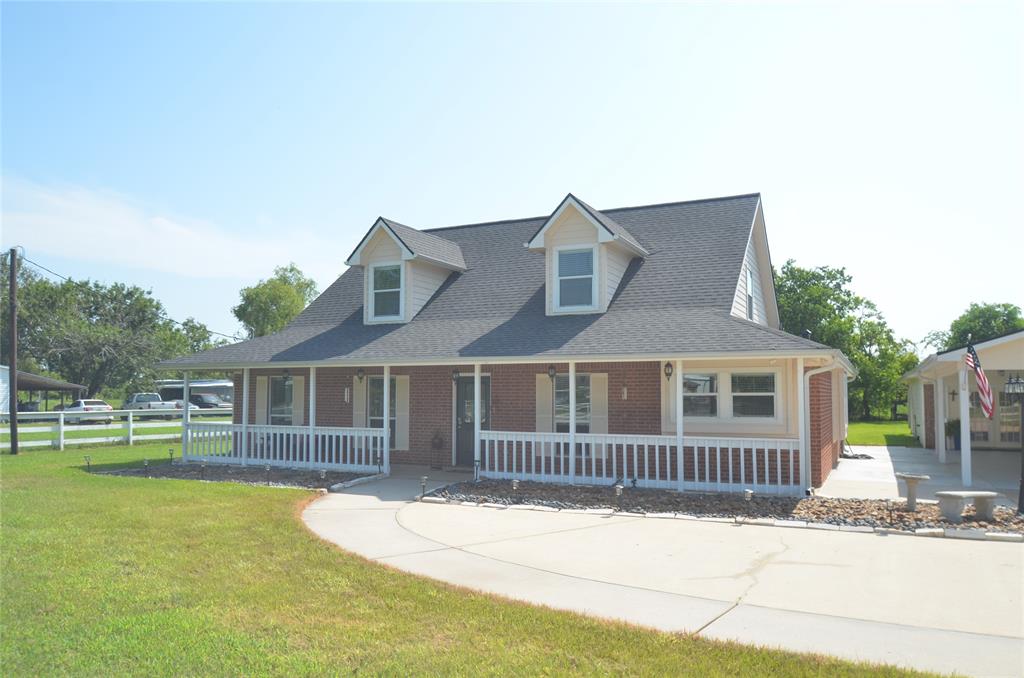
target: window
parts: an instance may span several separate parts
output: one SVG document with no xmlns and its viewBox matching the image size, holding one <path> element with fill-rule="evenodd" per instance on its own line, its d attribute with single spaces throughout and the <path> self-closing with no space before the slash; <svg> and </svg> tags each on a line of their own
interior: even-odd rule
<svg viewBox="0 0 1024 678">
<path fill-rule="evenodd" d="M 383 376 L 369 376 L 367 383 L 368 424 L 370 428 L 383 428 Z M 390 449 L 395 449 L 396 439 L 396 382 L 395 377 L 391 377 L 389 387 L 389 429 Z"/>
<path fill-rule="evenodd" d="M 753 281 L 751 272 L 748 267 L 746 270 L 746 318 L 753 321 L 754 315 Z"/>
<path fill-rule="evenodd" d="M 718 413 L 717 374 L 686 374 L 683 378 L 683 404 L 685 416 L 716 417 Z"/>
<path fill-rule="evenodd" d="M 291 377 L 271 376 L 269 383 L 269 424 L 274 425 L 291 426 L 293 422 L 293 392 L 292 381 Z"/>
<path fill-rule="evenodd" d="M 989 440 L 989 435 L 990 421 L 985 415 L 981 407 L 980 396 L 978 392 L 971 392 L 969 413 L 970 421 L 970 436 L 972 442 L 980 441 L 983 442 Z"/>
<path fill-rule="evenodd" d="M 569 390 L 569 374 L 558 374 L 554 381 L 554 396 L 553 400 L 555 431 L 565 433 L 569 432 L 570 395 Z M 589 433 L 591 420 L 591 392 L 589 375 L 576 374 L 576 433 Z"/>
<path fill-rule="evenodd" d="M 371 270 L 372 282 L 372 315 L 373 319 L 398 318 L 402 315 L 402 264 L 375 265 Z"/>
<path fill-rule="evenodd" d="M 556 307 L 560 309 L 580 309 L 593 308 L 595 304 L 594 248 L 560 250 L 556 253 L 557 265 Z"/>
<path fill-rule="evenodd" d="M 733 374 L 731 378 L 733 414 L 736 417 L 753 417 L 770 418 L 775 416 L 775 374 Z"/>
<path fill-rule="evenodd" d="M 1000 442 L 1007 443 L 1021 443 L 1021 411 L 1022 403 L 1018 399 L 1015 403 L 1010 395 L 1000 391 L 998 394 L 999 405 L 998 412 L 999 420 Z"/>
</svg>

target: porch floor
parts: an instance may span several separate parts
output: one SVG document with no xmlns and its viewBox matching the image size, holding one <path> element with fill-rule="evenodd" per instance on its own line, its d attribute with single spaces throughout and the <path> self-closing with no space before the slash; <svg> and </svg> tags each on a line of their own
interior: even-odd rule
<svg viewBox="0 0 1024 678">
<path fill-rule="evenodd" d="M 928 474 L 932 480 L 918 484 L 918 498 L 934 501 L 936 491 L 963 489 L 959 452 L 947 452 L 947 463 L 941 464 L 934 449 L 876 446 L 853 446 L 853 452 L 871 455 L 873 459 L 841 459 L 837 468 L 833 470 L 817 493 L 828 497 L 874 499 L 897 499 L 906 497 L 906 483 L 896 481 L 895 473 Z M 994 491 L 1001 494 L 997 504 L 1016 507 L 1022 455 L 1019 451 L 985 450 L 972 450 L 972 489 Z"/>
</svg>

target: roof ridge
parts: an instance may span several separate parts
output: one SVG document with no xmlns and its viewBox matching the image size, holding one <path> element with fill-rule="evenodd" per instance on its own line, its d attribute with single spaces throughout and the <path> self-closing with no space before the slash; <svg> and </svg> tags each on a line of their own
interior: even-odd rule
<svg viewBox="0 0 1024 678">
<path fill-rule="evenodd" d="M 750 193 L 716 197 L 640 205 L 602 209 L 592 208 L 602 213 L 627 211 L 632 210 L 665 207 L 670 206 L 741 199 L 743 198 L 760 197 L 760 191 Z M 550 214 L 531 217 L 493 220 L 448 226 L 435 227 L 423 229 L 416 229 L 422 232 L 428 232 L 505 224 L 538 220 L 546 220 Z"/>
</svg>

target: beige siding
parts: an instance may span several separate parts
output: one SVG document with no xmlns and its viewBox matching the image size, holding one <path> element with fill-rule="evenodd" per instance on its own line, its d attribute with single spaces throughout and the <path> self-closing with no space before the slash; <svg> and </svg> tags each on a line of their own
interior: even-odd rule
<svg viewBox="0 0 1024 678">
<path fill-rule="evenodd" d="M 760 263 L 753 237 L 748 242 L 746 251 L 738 282 L 732 310 L 732 315 L 743 318 L 747 318 L 747 283 L 749 270 L 753 293 L 753 321 L 762 324 L 768 325 L 761 279 Z"/>
<path fill-rule="evenodd" d="M 409 292 L 406 307 L 406 320 L 412 320 L 451 274 L 449 270 L 436 266 L 418 261 L 411 261 L 408 266 L 409 276 L 408 286 Z"/>
<path fill-rule="evenodd" d="M 553 293 L 555 281 L 555 249 L 559 247 L 578 245 L 584 246 L 598 243 L 598 236 L 596 227 L 573 207 L 568 207 L 544 235 L 546 265 L 546 311 L 550 316 L 554 311 L 554 298 Z M 600 255 L 595 262 L 595 273 L 598 277 L 598 291 L 600 295 L 602 289 L 600 276 L 602 269 Z M 597 305 L 602 306 L 600 298 Z"/>
<path fill-rule="evenodd" d="M 606 309 L 611 302 L 632 259 L 632 255 L 620 248 L 607 244 L 602 246 L 604 264 L 602 268 L 604 275 L 604 284 L 605 296 L 602 308 Z"/>
<path fill-rule="evenodd" d="M 364 248 L 361 258 L 364 271 L 364 322 L 370 325 L 374 322 L 370 314 L 370 293 L 371 287 L 370 272 L 374 264 L 388 262 L 401 262 L 403 253 L 400 247 L 390 235 L 383 229 L 378 229 Z M 403 283 L 405 287 L 405 310 L 408 315 L 411 298 L 410 288 L 408 282 L 410 270 L 406 261 L 403 270 Z"/>
</svg>

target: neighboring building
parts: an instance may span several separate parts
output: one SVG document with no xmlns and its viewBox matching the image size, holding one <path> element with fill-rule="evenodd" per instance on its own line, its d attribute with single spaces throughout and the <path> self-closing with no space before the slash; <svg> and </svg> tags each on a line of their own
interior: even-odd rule
<svg viewBox="0 0 1024 678">
<path fill-rule="evenodd" d="M 846 427 L 846 383 L 855 371 L 840 351 L 781 331 L 760 195 L 750 195 L 599 211 L 569 194 L 550 216 L 423 230 L 378 218 L 346 261 L 351 267 L 282 332 L 166 362 L 165 369 L 236 371 L 235 424 L 191 424 L 195 433 L 184 442 L 189 456 L 318 466 L 370 467 L 371 450 L 384 468 L 390 462 L 477 467 L 482 476 L 531 478 L 557 482 L 626 482 L 683 489 L 743 489 L 798 494 L 810 485 L 819 486 L 837 462 Z"/>
<path fill-rule="evenodd" d="M 912 432 L 926 448 L 936 449 L 939 460 L 946 464 L 948 443 L 945 422 L 957 420 L 961 423 L 957 432 L 960 439 L 962 480 L 965 486 L 971 486 L 971 449 L 1022 449 L 1020 402 L 1014 402 L 1003 392 L 1007 379 L 1014 374 L 1024 374 L 1024 330 L 974 344 L 993 394 L 995 410 L 991 419 L 985 417 L 978 398 L 976 377 L 965 365 L 966 346 L 932 354 L 902 378 L 908 385 L 909 421 Z"/>
<path fill-rule="evenodd" d="M 18 370 L 17 375 L 17 382 L 18 391 L 22 392 L 46 394 L 50 392 L 56 392 L 61 393 L 62 402 L 65 393 L 69 393 L 73 397 L 81 395 L 85 388 L 81 385 L 62 381 L 54 378 L 25 372 Z M 0 365 L 0 413 L 9 413 L 10 399 L 10 368 L 6 365 Z M 22 404 L 22 411 L 24 411 L 24 404 Z"/>
</svg>

